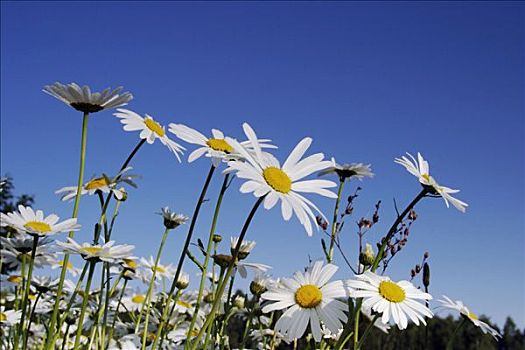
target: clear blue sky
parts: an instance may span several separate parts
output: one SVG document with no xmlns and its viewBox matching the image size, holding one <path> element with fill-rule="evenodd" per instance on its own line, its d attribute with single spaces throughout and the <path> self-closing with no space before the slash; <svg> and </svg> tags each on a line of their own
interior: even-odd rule
<svg viewBox="0 0 525 350">
<path fill-rule="evenodd" d="M 518 3 L 379 3 L 307 3 L 45 2 L 1 2 L 1 172 L 14 176 L 17 193 L 35 193 L 37 207 L 67 218 L 73 204 L 60 202 L 54 190 L 76 182 L 81 115 L 40 91 L 44 85 L 55 82 L 88 84 L 95 89 L 122 85 L 136 96 L 129 107 L 137 112 L 150 114 L 163 123 L 181 122 L 207 133 L 213 126 L 241 139 L 241 122 L 248 121 L 261 136 L 272 138 L 280 148 L 276 153 L 282 160 L 304 135 L 314 138 L 311 153 L 320 151 L 343 162 L 370 162 L 377 177 L 359 184 L 364 188 L 342 238 L 347 254 L 355 259 L 355 230 L 352 222 L 364 215 L 372 215 L 374 201 L 383 199 L 380 223 L 368 239 L 377 240 L 394 218 L 392 197 L 404 206 L 419 190 L 417 181 L 392 160 L 406 151 L 424 153 L 438 182 L 461 190 L 459 197 L 470 204 L 466 215 L 445 207 L 440 199 L 427 200 L 417 207 L 419 214 L 408 245 L 389 272 L 393 279 L 404 279 L 426 249 L 430 252 L 432 273 L 431 292 L 436 298 L 444 294 L 465 301 L 477 314 L 487 314 L 500 325 L 508 314 L 524 327 L 524 51 L 524 6 Z M 210 162 L 206 160 L 181 164 L 159 143 L 143 148 L 132 164 L 143 177 L 122 209 L 114 236 L 117 241 L 137 244 L 136 255 L 155 254 L 163 227 L 155 212 L 167 205 L 190 216 Z M 277 210 L 259 212 L 247 237 L 259 242 L 250 260 L 271 264 L 274 276 L 286 276 L 306 265 L 308 257 L 321 258 L 320 233 L 309 239 L 295 219 L 285 224 Z M 103 172 L 114 173 L 138 139 L 138 134 L 124 132 L 118 120 L 106 111 L 90 118 L 86 177 Z M 237 233 L 254 197 L 239 194 L 237 180 L 227 195 L 217 230 L 227 236 Z M 80 240 L 91 240 L 91 226 L 97 216 L 97 199 L 82 199 L 80 221 L 86 229 L 75 236 Z M 169 239 L 164 260 L 176 261 L 186 230 L 178 229 Z M 206 204 L 196 231 L 197 238 L 207 236 L 212 204 Z M 320 198 L 313 198 L 328 216 L 333 202 Z M 214 201 L 221 180 L 216 177 L 208 196 Z M 341 263 L 340 279 L 351 276 Z M 353 191 L 356 182 L 346 188 Z"/>
</svg>

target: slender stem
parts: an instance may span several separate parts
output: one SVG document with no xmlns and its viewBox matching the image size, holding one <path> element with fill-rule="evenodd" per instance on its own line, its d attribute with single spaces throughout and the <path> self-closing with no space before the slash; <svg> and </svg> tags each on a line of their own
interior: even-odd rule
<svg viewBox="0 0 525 350">
<path fill-rule="evenodd" d="M 40 299 L 43 294 L 42 292 L 39 292 L 36 298 L 31 312 L 29 317 L 27 329 L 25 333 L 23 344 L 23 349 L 27 349 L 27 344 L 30 331 L 36 308 L 38 303 Z"/>
<path fill-rule="evenodd" d="M 367 327 L 364 332 L 362 336 L 357 345 L 357 349 L 360 349 L 369 333 L 374 326 L 374 325 L 376 321 L 379 317 L 379 315 L 375 315 L 373 319 L 372 319 Z"/>
<path fill-rule="evenodd" d="M 457 335 L 461 329 L 462 329 L 466 322 L 466 318 L 463 318 L 459 325 L 456 328 L 453 333 L 450 337 L 447 343 L 446 350 L 451 350 L 455 347 L 453 347 L 454 341 Z"/>
<path fill-rule="evenodd" d="M 244 350 L 245 343 L 247 339 L 248 334 L 252 324 L 252 320 L 254 315 L 255 309 L 257 305 L 258 300 L 256 299 L 249 314 L 246 324 L 243 334 L 243 336 L 240 344 L 239 347 L 240 350 Z M 262 337 L 265 338 L 264 337 L 261 332 Z"/>
<path fill-rule="evenodd" d="M 357 303 L 356 312 L 354 316 L 354 326 L 353 341 L 354 345 L 353 346 L 354 350 L 358 350 L 359 334 L 359 326 L 360 314 L 360 310 L 362 303 L 362 299 L 359 299 Z"/>
<path fill-rule="evenodd" d="M 23 334 L 24 340 L 27 335 L 27 330 L 25 327 L 25 318 L 27 310 L 27 304 L 29 296 L 31 283 L 32 279 L 32 274 L 36 252 L 38 244 L 39 236 L 34 234 L 33 239 L 33 243 L 29 265 L 29 267 L 26 279 L 25 287 L 24 296 L 22 300 L 22 311 L 20 323 L 18 332 L 17 332 L 14 344 L 14 350 L 18 349 L 19 341 L 19 337 Z"/>
<path fill-rule="evenodd" d="M 68 316 L 69 312 L 80 289 L 84 277 L 88 270 L 89 263 L 90 262 L 86 261 L 83 268 L 71 297 L 61 318 L 58 319 L 58 329 L 61 329 L 62 325 L 64 321 Z"/>
<path fill-rule="evenodd" d="M 128 280 L 129 279 L 125 278 L 123 286 L 122 291 L 118 300 L 115 313 L 111 327 L 109 331 L 108 338 L 108 343 L 107 347 L 103 345 L 103 350 L 104 348 L 108 348 L 112 338 L 118 314 L 118 310 L 119 310 L 122 299 L 126 291 Z"/>
<path fill-rule="evenodd" d="M 258 208 L 263 201 L 266 196 L 260 196 L 257 200 L 249 214 L 246 220 L 234 251 L 232 255 L 232 259 L 229 265 L 225 276 L 222 282 L 219 286 L 213 302 L 212 308 L 209 313 L 203 326 L 199 332 L 193 344 L 191 349 L 196 349 L 203 335 L 206 328 L 212 323 L 214 319 L 222 298 L 227 282 L 231 276 L 237 261 L 239 251 L 244 238 L 247 232 L 249 226 Z"/>
<path fill-rule="evenodd" d="M 337 197 L 335 204 L 335 206 L 333 216 L 331 238 L 328 255 L 327 256 L 327 263 L 331 263 L 333 260 L 333 255 L 334 245 L 337 234 L 338 226 L 339 226 L 337 221 L 338 217 L 339 207 L 342 194 L 345 181 L 344 179 L 340 179 Z"/>
<path fill-rule="evenodd" d="M 166 228 L 163 235 L 157 254 L 154 267 L 152 272 L 152 276 L 146 297 L 143 306 L 142 304 L 142 309 L 137 321 L 137 325 L 135 330 L 136 332 L 141 319 L 142 311 L 144 309 L 144 305 L 147 305 L 145 317 L 144 328 L 142 343 L 142 349 L 144 350 L 146 346 L 147 337 L 148 333 L 148 326 L 150 313 L 151 301 L 151 295 L 155 281 L 158 264 L 169 232 L 169 228 Z"/>
<path fill-rule="evenodd" d="M 215 170 L 215 168 L 212 164 L 209 171 L 202 190 L 198 200 L 194 211 L 185 243 L 180 256 L 177 268 L 166 302 L 160 321 L 159 328 L 158 326 L 157 334 L 161 334 L 163 328 L 167 319 L 169 309 L 169 305 L 171 301 L 176 288 L 176 284 L 182 269 L 183 264 L 193 233 L 196 222 L 198 216 L 208 188 Z M 158 337 L 157 336 L 151 348 L 153 350 L 155 349 Z"/>
<path fill-rule="evenodd" d="M 120 171 L 124 170 L 129 164 L 138 151 L 146 141 L 146 139 L 141 139 L 129 155 L 123 164 L 120 169 Z"/>
<path fill-rule="evenodd" d="M 88 276 L 88 279 L 84 290 L 83 299 L 81 310 L 78 322 L 74 346 L 74 350 L 76 350 L 79 346 L 83 328 L 83 324 L 86 308 L 88 303 L 91 284 L 96 264 L 96 260 L 90 261 Z"/>
<path fill-rule="evenodd" d="M 85 163 L 86 153 L 87 137 L 89 113 L 85 112 L 83 116 L 81 142 L 80 161 L 77 185 L 77 193 L 75 199 L 72 216 L 72 218 L 77 218 L 79 207 L 83 182 Z M 69 255 L 67 252 L 64 256 L 60 279 L 57 287 L 56 298 L 49 326 L 45 347 L 46 350 L 49 350 L 55 345 L 51 343 L 54 338 L 55 326 L 57 320 L 61 296 L 69 259 Z M 74 236 L 74 231 L 70 231 L 68 237 L 73 238 Z"/>
<path fill-rule="evenodd" d="M 203 269 L 200 282 L 198 295 L 196 301 L 195 308 L 189 329 L 188 333 L 191 334 L 195 325 L 197 319 L 198 313 L 200 306 L 202 300 L 207 272 L 207 268 L 209 263 L 211 253 L 211 249 L 213 245 L 213 236 L 215 233 L 216 225 L 222 201 L 225 191 L 226 191 L 229 179 L 229 174 L 225 175 L 225 176 L 216 204 L 212 222 L 210 230 L 209 235 L 205 257 L 203 265 Z"/>
</svg>

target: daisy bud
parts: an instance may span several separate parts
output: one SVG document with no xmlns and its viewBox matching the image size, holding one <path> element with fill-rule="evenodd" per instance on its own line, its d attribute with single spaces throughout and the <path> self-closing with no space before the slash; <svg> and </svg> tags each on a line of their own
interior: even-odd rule
<svg viewBox="0 0 525 350">
<path fill-rule="evenodd" d="M 411 269 L 410 275 L 411 273 L 411 278 L 414 278 L 416 275 L 416 271 L 413 269 Z"/>
<path fill-rule="evenodd" d="M 245 298 L 242 296 L 238 295 L 234 297 L 233 304 L 233 305 L 238 308 L 240 309 L 244 308 L 245 304 Z"/>
<path fill-rule="evenodd" d="M 323 230 L 327 230 L 328 226 L 328 224 L 324 218 L 322 216 L 318 215 L 316 217 L 316 221 L 319 227 L 320 226 Z"/>
<path fill-rule="evenodd" d="M 425 263 L 423 267 L 423 284 L 427 289 L 430 283 L 430 271 L 429 264 L 427 263 Z"/>
<path fill-rule="evenodd" d="M 212 242 L 219 243 L 222 241 L 222 236 L 218 234 L 214 234 L 212 240 L 214 241 Z"/>
<path fill-rule="evenodd" d="M 254 241 L 243 240 L 239 248 L 238 255 L 238 259 L 241 260 L 245 259 L 249 254 L 256 244 L 256 242 Z M 230 250 L 232 255 L 233 255 L 237 246 L 238 242 L 238 238 L 236 237 L 232 237 L 231 240 L 231 248 Z"/>
<path fill-rule="evenodd" d="M 217 255 L 213 255 L 214 262 L 222 268 L 226 268 L 228 267 L 232 260 L 232 256 L 223 254 L 215 254 Z"/>
<path fill-rule="evenodd" d="M 375 259 L 375 255 L 373 249 L 371 245 L 367 243 L 365 247 L 365 250 L 360 254 L 359 259 L 360 263 L 365 266 L 370 266 L 374 263 Z"/>
<path fill-rule="evenodd" d="M 205 295 L 203 299 L 204 302 L 209 304 L 213 303 L 214 298 L 212 293 L 209 293 Z"/>
<path fill-rule="evenodd" d="M 122 187 L 116 191 L 113 191 L 113 195 L 114 199 L 121 202 L 125 202 L 127 200 L 128 196 L 128 195 L 124 187 Z M 116 194 L 118 191 L 118 195 Z"/>
<path fill-rule="evenodd" d="M 186 273 L 181 271 L 180 275 L 177 280 L 176 285 L 177 288 L 181 290 L 183 290 L 187 288 L 189 284 L 189 275 Z"/>
<path fill-rule="evenodd" d="M 421 271 L 421 267 L 419 264 L 415 266 L 415 270 L 417 274 L 418 273 Z"/>
<path fill-rule="evenodd" d="M 409 220 L 414 221 L 417 219 L 417 213 L 413 210 L 412 209 L 409 213 L 408 218 Z"/>
<path fill-rule="evenodd" d="M 429 252 L 425 252 L 424 254 L 424 258 L 425 260 L 429 258 Z"/>
</svg>

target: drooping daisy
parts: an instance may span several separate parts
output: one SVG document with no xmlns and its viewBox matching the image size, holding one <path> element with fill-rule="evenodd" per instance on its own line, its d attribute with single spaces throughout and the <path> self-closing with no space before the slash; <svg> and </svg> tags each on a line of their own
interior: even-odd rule
<svg viewBox="0 0 525 350">
<path fill-rule="evenodd" d="M 68 242 L 57 242 L 57 245 L 61 247 L 65 253 L 81 255 L 83 259 L 88 260 L 94 259 L 95 260 L 99 260 L 111 263 L 117 263 L 124 259 L 128 259 L 133 258 L 130 252 L 134 249 L 134 245 L 126 245 L 128 244 L 114 246 L 115 241 L 110 241 L 106 243 L 93 245 L 89 243 L 84 243 L 80 244 L 68 237 Z"/>
<path fill-rule="evenodd" d="M 464 305 L 462 301 L 458 300 L 454 301 L 447 296 L 443 295 L 444 300 L 438 300 L 441 304 L 442 308 L 458 311 L 462 317 L 469 320 L 471 323 L 480 328 L 483 333 L 487 334 L 487 333 L 494 337 L 496 340 L 502 337 L 500 333 L 486 323 L 478 319 L 477 315 L 472 312 Z"/>
<path fill-rule="evenodd" d="M 128 131 L 140 131 L 139 137 L 142 139 L 146 139 L 147 143 L 153 144 L 156 139 L 158 139 L 173 153 L 174 153 L 178 160 L 181 161 L 179 154 L 183 154 L 185 148 L 173 141 L 166 135 L 165 128 L 151 117 L 151 116 L 147 114 L 143 117 L 133 111 L 125 109 L 117 109 L 117 113 L 114 113 L 115 116 L 121 119 L 121 123 L 124 124 L 123 130 Z"/>
<path fill-rule="evenodd" d="M 99 177 L 93 177 L 81 187 L 81 195 L 94 195 L 99 191 L 106 194 L 111 192 L 117 200 L 120 200 L 127 194 L 123 188 L 117 188 L 118 184 L 123 182 L 133 187 L 137 187 L 133 180 L 139 176 L 135 175 L 123 175 L 128 171 L 132 169 L 132 167 L 127 167 L 111 178 L 104 174 Z M 55 191 L 55 194 L 62 194 L 61 200 L 64 201 L 73 200 L 77 194 L 77 186 L 67 186 Z"/>
<path fill-rule="evenodd" d="M 181 214 L 172 212 L 168 207 L 165 207 L 161 209 L 161 213 L 159 213 L 163 216 L 164 222 L 164 226 L 169 229 L 173 229 L 185 223 L 188 219 L 189 218 L 185 215 Z"/>
<path fill-rule="evenodd" d="M 254 149 L 253 155 L 234 139 L 226 139 L 247 162 L 229 161 L 227 171 L 235 171 L 238 178 L 249 180 L 241 186 L 240 191 L 244 193 L 253 192 L 254 196 L 259 197 L 266 195 L 264 202 L 264 208 L 271 209 L 280 199 L 282 215 L 285 220 L 289 220 L 294 212 L 308 234 L 312 236 L 312 222 L 316 223 L 316 217 L 312 209 L 324 216 L 318 208 L 310 201 L 299 193 L 313 193 L 332 198 L 337 198 L 336 194 L 326 189 L 337 186 L 334 182 L 326 180 L 313 180 L 297 181 L 307 176 L 331 166 L 331 161 L 323 161 L 324 156 L 321 152 L 300 160 L 312 142 L 312 138 L 305 138 L 296 146 L 282 166 L 277 159 L 267 153 L 263 155 L 255 133 L 248 124 L 244 123 L 243 128 Z"/>
<path fill-rule="evenodd" d="M 120 93 L 123 88 L 119 87 L 113 90 L 109 88 L 106 89 L 101 92 L 94 92 L 93 94 L 88 86 L 81 87 L 75 83 L 71 83 L 66 85 L 57 82 L 52 85 L 48 85 L 44 87 L 43 91 L 48 94 L 58 99 L 77 110 L 86 113 L 94 113 L 103 110 L 123 106 L 127 104 L 133 97 L 131 93 L 128 92 Z"/>
<path fill-rule="evenodd" d="M 242 260 L 246 258 L 253 249 L 255 247 L 256 243 L 255 241 L 243 240 L 241 243 L 238 254 L 238 258 Z M 235 249 L 238 243 L 238 237 L 231 237 L 231 247 L 230 249 L 233 256 L 233 254 Z"/>
<path fill-rule="evenodd" d="M 262 311 L 266 313 L 276 310 L 287 309 L 276 323 L 275 330 L 283 334 L 289 341 L 300 337 L 304 334 L 309 322 L 314 339 L 319 342 L 321 338 L 321 321 L 331 332 L 336 333 L 347 320 L 347 304 L 337 299 L 350 296 L 351 289 L 341 281 L 328 282 L 338 269 L 336 265 L 328 264 L 324 266 L 322 261 L 317 261 L 304 273 L 296 272 L 292 278 L 282 278 L 279 284 L 269 286 L 267 291 L 261 295 L 261 299 L 271 301 L 263 307 Z"/>
<path fill-rule="evenodd" d="M 10 238 L 0 237 L 2 248 L 0 251 L 0 255 L 3 263 L 10 268 L 18 270 L 21 266 L 24 259 L 27 263 L 31 257 L 33 242 L 33 238 L 24 234 L 25 235 L 20 235 Z M 56 256 L 52 247 L 53 241 L 46 237 L 39 240 L 35 253 L 34 266 L 39 268 L 44 266 L 53 264 Z"/>
<path fill-rule="evenodd" d="M 366 165 L 362 163 L 340 164 L 336 163 L 335 158 L 331 158 L 332 165 L 324 170 L 320 171 L 318 175 L 321 176 L 330 174 L 334 173 L 338 175 L 341 181 L 343 181 L 348 178 L 355 177 L 361 181 L 363 177 L 373 177 L 374 175 L 371 170 L 370 164 Z"/>
<path fill-rule="evenodd" d="M 466 208 L 468 204 L 458 199 L 451 196 L 450 194 L 457 193 L 460 191 L 458 190 L 439 185 L 435 179 L 429 174 L 429 164 L 418 151 L 418 157 L 417 161 L 410 153 L 406 153 L 411 159 L 404 156 L 395 159 L 395 162 L 405 167 L 408 172 L 418 178 L 419 182 L 433 194 L 441 196 L 445 202 L 447 209 L 449 206 L 449 202 L 461 212 L 465 212 Z"/>
<path fill-rule="evenodd" d="M 19 212 L 4 213 L 0 213 L 1 226 L 9 226 L 15 229 L 19 232 L 41 237 L 54 235 L 59 233 L 73 231 L 78 231 L 80 228 L 76 218 L 70 218 L 58 224 L 59 218 L 56 214 L 51 214 L 44 218 L 44 213 L 40 210 L 35 211 L 30 207 L 19 205 L 18 208 Z"/>
<path fill-rule="evenodd" d="M 176 135 L 179 138 L 189 143 L 203 146 L 195 150 L 189 155 L 188 160 L 190 163 L 199 158 L 204 154 L 211 159 L 213 165 L 217 167 L 221 161 L 226 160 L 234 159 L 238 157 L 232 145 L 227 141 L 225 136 L 222 131 L 216 129 L 212 129 L 212 137 L 208 138 L 201 133 L 183 124 L 169 123 L 169 131 Z M 267 143 L 272 140 L 262 139 L 257 141 L 261 148 L 275 148 L 277 147 Z M 248 151 L 253 150 L 253 146 L 250 140 L 241 143 Z"/>
<path fill-rule="evenodd" d="M 432 296 L 419 290 L 408 281 L 404 281 L 394 282 L 387 277 L 378 275 L 369 271 L 367 271 L 362 274 L 355 276 L 357 280 L 349 280 L 348 283 L 352 288 L 356 289 L 352 294 L 352 298 L 363 298 L 362 308 L 370 308 L 374 311 L 382 314 L 381 320 L 385 324 L 392 320 L 402 330 L 407 328 L 409 318 L 418 326 L 420 322 L 426 325 L 425 317 L 432 318 L 433 314 L 425 305 L 419 302 L 419 300 L 431 300 Z"/>
</svg>

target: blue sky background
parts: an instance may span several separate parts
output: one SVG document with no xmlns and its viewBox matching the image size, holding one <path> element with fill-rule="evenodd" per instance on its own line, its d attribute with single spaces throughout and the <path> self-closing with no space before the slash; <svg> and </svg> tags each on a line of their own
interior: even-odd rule
<svg viewBox="0 0 525 350">
<path fill-rule="evenodd" d="M 424 251 L 429 250 L 432 273 L 431 292 L 437 299 L 443 294 L 465 301 L 475 313 L 488 315 L 500 325 L 509 314 L 524 328 L 524 148 L 524 6 L 518 3 L 380 3 L 303 3 L 47 2 L 1 2 L 1 172 L 13 175 L 17 193 L 34 193 L 38 209 L 69 217 L 73 203 L 60 202 L 54 190 L 76 182 L 81 120 L 80 114 L 40 91 L 44 85 L 55 82 L 88 84 L 95 90 L 122 85 L 136 96 L 128 107 L 142 114 L 147 112 L 163 123 L 182 122 L 207 134 L 216 127 L 235 137 L 242 138 L 241 122 L 248 121 L 262 137 L 270 137 L 280 148 L 274 153 L 282 160 L 304 135 L 315 139 L 309 153 L 320 151 L 343 162 L 371 162 L 376 178 L 346 185 L 347 195 L 358 185 L 364 187 L 342 235 L 345 253 L 356 260 L 355 220 L 372 213 L 375 201 L 382 199 L 381 221 L 366 239 L 371 243 L 377 241 L 394 220 L 393 197 L 403 207 L 419 190 L 418 181 L 392 160 L 406 152 L 421 152 L 430 162 L 432 173 L 441 184 L 461 189 L 458 197 L 471 204 L 466 214 L 445 207 L 441 199 L 427 199 L 416 208 L 419 214 L 406 249 L 393 262 L 388 274 L 395 280 L 408 278 L 411 267 L 419 262 Z M 154 255 L 161 237 L 162 221 L 155 213 L 165 205 L 190 216 L 210 164 L 206 159 L 182 165 L 158 142 L 143 148 L 132 163 L 136 172 L 142 175 L 138 190 L 130 189 L 130 200 L 124 204 L 113 237 L 120 243 L 134 243 L 137 256 Z M 309 239 L 296 219 L 284 223 L 277 208 L 258 212 L 247 238 L 257 240 L 257 246 L 249 260 L 274 265 L 273 276 L 287 276 L 306 265 L 309 258 L 322 258 L 319 233 Z M 126 133 L 111 112 L 105 111 L 92 116 L 89 126 L 86 177 L 103 172 L 113 174 L 138 140 L 138 133 Z M 217 229 L 226 237 L 237 233 L 254 199 L 237 191 L 241 181 L 235 181 L 227 194 Z M 98 202 L 94 196 L 81 201 L 80 221 L 86 228 L 75 236 L 80 242 L 92 239 L 91 227 L 97 218 Z M 196 229 L 196 237 L 207 237 L 212 207 L 222 180 L 216 177 Z M 173 231 L 162 260 L 176 262 L 187 228 Z M 330 216 L 334 203 L 324 198 L 310 197 Z M 340 260 L 339 279 L 352 277 Z M 190 262 L 184 267 L 194 273 Z"/>
</svg>

